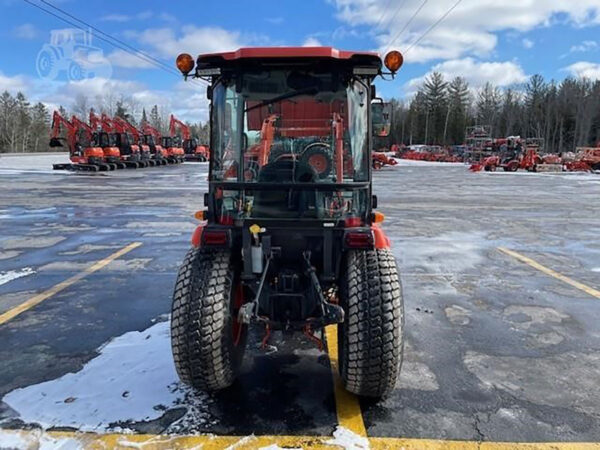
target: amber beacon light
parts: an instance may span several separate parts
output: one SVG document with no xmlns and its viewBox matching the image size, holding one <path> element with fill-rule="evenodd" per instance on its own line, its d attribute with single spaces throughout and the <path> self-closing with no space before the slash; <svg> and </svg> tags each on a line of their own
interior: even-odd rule
<svg viewBox="0 0 600 450">
<path fill-rule="evenodd" d="M 403 56 L 399 51 L 393 50 L 386 54 L 384 59 L 384 63 L 385 67 L 393 73 L 397 72 L 403 63 Z"/>
<path fill-rule="evenodd" d="M 186 53 L 181 53 L 176 59 L 176 65 L 183 75 L 186 75 L 193 70 L 194 66 L 194 60 L 191 55 Z"/>
</svg>

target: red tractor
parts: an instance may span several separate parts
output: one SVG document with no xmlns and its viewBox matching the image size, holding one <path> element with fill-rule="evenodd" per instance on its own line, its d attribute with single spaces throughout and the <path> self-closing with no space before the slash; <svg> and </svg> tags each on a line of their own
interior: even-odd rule
<svg viewBox="0 0 600 450">
<path fill-rule="evenodd" d="M 273 331 L 300 332 L 322 346 L 324 326 L 337 325 L 340 377 L 346 389 L 358 395 L 377 398 L 392 392 L 399 374 L 403 350 L 403 303 L 399 276 L 390 241 L 380 226 L 384 215 L 374 211 L 378 202 L 372 191 L 371 153 L 373 138 L 371 130 L 378 128 L 369 110 L 375 95 L 374 79 L 380 75 L 393 76 L 402 63 L 401 53 L 392 50 L 385 58 L 386 74 L 377 53 L 341 51 L 329 47 L 295 48 L 243 48 L 233 52 L 200 55 L 196 61 L 186 53 L 177 57 L 177 66 L 186 77 L 204 78 L 209 84 L 211 143 L 208 192 L 204 196 L 205 210 L 196 214 L 205 219 L 192 235 L 192 245 L 179 271 L 172 303 L 171 334 L 174 364 L 182 381 L 195 387 L 213 391 L 231 386 L 240 370 L 251 322 L 264 329 L 263 346 Z"/>
<path fill-rule="evenodd" d="M 187 125 L 171 115 L 170 120 L 169 129 L 171 137 L 174 138 L 177 136 L 177 129 L 178 127 L 181 133 L 182 144 L 185 155 L 185 161 L 195 161 L 206 162 L 209 158 L 209 150 L 207 146 L 199 145 L 198 140 L 192 137 L 188 126 Z"/>
<path fill-rule="evenodd" d="M 72 164 L 56 164 L 52 166 L 56 170 L 61 170 L 68 169 L 94 171 L 110 169 L 104 162 L 104 154 L 101 148 L 96 145 L 93 134 L 90 129 L 80 127 L 79 124 L 74 124 L 63 117 L 58 111 L 54 111 L 52 120 L 51 135 L 49 147 L 63 147 L 62 141 L 66 141 L 69 152 L 69 156 Z M 66 133 L 66 138 L 60 138 L 61 130 Z M 84 132 L 84 136 L 79 136 L 80 132 Z"/>
<path fill-rule="evenodd" d="M 378 152 L 372 151 L 372 165 L 373 169 L 378 170 L 383 168 L 384 166 L 389 165 L 393 166 L 397 165 L 397 161 L 393 158 L 389 157 L 383 152 Z"/>
</svg>

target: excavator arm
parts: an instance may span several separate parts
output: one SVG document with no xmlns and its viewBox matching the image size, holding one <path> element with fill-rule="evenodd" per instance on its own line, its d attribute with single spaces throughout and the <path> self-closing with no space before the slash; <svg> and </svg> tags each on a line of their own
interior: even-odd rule
<svg viewBox="0 0 600 450">
<path fill-rule="evenodd" d="M 169 130 L 171 137 L 175 137 L 177 133 L 177 128 L 179 128 L 181 132 L 183 141 L 191 139 L 191 133 L 189 128 L 186 124 L 179 120 L 174 117 L 174 115 L 171 115 L 170 118 Z"/>
<path fill-rule="evenodd" d="M 60 138 L 61 130 L 64 130 L 66 133 L 66 140 L 70 151 L 75 147 L 76 141 L 76 130 L 72 123 L 62 116 L 58 111 L 54 111 L 52 119 L 52 123 L 50 140 L 49 147 L 62 147 L 63 145 Z"/>
</svg>

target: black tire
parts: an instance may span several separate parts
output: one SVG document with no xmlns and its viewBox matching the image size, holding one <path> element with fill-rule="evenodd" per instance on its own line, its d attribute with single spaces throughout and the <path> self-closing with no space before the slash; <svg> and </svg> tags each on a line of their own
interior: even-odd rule
<svg viewBox="0 0 600 450">
<path fill-rule="evenodd" d="M 346 389 L 359 396 L 380 398 L 392 393 L 399 375 L 402 362 L 404 341 L 402 336 L 404 321 L 402 290 L 394 257 L 388 248 L 366 251 L 348 251 L 340 288 L 340 305 L 344 308 L 346 315 L 344 323 L 338 326 L 339 356 L 339 367 L 341 378 Z"/>
<path fill-rule="evenodd" d="M 300 155 L 299 162 L 302 164 L 313 167 L 319 179 L 324 179 L 328 177 L 332 171 L 333 163 L 329 150 L 329 146 L 326 144 L 317 142 L 307 146 Z"/>
<path fill-rule="evenodd" d="M 233 324 L 237 311 L 234 311 L 234 292 L 236 275 L 229 251 L 215 251 L 191 248 L 180 268 L 173 297 L 171 323 L 171 338 L 172 350 L 175 366 L 181 381 L 198 389 L 215 391 L 227 388 L 234 382 L 241 364 L 245 348 L 247 335 L 247 327 L 242 325 L 236 346 Z"/>
</svg>

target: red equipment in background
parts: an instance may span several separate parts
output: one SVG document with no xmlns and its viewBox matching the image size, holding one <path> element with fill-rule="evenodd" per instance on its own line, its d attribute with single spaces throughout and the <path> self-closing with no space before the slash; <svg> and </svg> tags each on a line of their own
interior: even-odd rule
<svg viewBox="0 0 600 450">
<path fill-rule="evenodd" d="M 174 139 L 177 135 L 177 129 L 178 127 L 181 133 L 182 144 L 186 160 L 193 160 L 203 162 L 208 161 L 209 157 L 209 151 L 208 146 L 199 145 L 197 139 L 191 137 L 191 133 L 189 127 L 171 114 L 169 127 L 170 135 Z"/>
<path fill-rule="evenodd" d="M 66 141 L 69 151 L 70 160 L 74 164 L 55 164 L 52 168 L 59 169 L 72 168 L 82 170 L 98 171 L 103 164 L 104 154 L 101 148 L 95 146 L 92 133 L 88 133 L 86 141 L 82 144 L 79 140 L 78 131 L 81 129 L 75 126 L 61 115 L 58 111 L 54 111 L 52 121 L 51 136 L 49 144 L 50 147 L 63 147 L 60 136 L 62 130 L 66 131 Z"/>
<path fill-rule="evenodd" d="M 153 166 L 157 163 L 151 159 L 150 146 L 143 143 L 139 130 L 124 119 L 117 116 L 112 119 L 113 126 L 121 136 L 126 135 L 128 141 L 132 143 L 132 147 L 137 147 L 140 154 L 140 160 L 143 166 L 149 165 Z"/>
<path fill-rule="evenodd" d="M 577 148 L 577 153 L 572 161 L 565 161 L 565 169 L 568 171 L 600 171 L 600 141 L 596 147 L 583 147 Z"/>
<path fill-rule="evenodd" d="M 146 123 L 142 126 L 143 140 L 144 144 L 148 145 L 152 154 L 154 155 L 155 159 L 160 159 L 163 164 L 167 163 L 167 162 L 171 163 L 175 162 L 169 155 L 168 150 L 162 146 L 162 135 L 160 131 Z"/>
<path fill-rule="evenodd" d="M 89 118 L 90 126 L 98 134 L 98 145 L 103 149 L 104 157 L 107 162 L 117 164 L 117 168 L 125 168 L 125 164 L 123 162 L 120 151 L 116 144 L 116 138 L 114 134 L 106 131 L 101 119 L 95 114 L 93 110 L 90 110 Z"/>
<path fill-rule="evenodd" d="M 373 151 L 372 154 L 372 165 L 373 169 L 378 170 L 382 168 L 387 165 L 393 166 L 397 165 L 397 161 L 393 158 L 389 157 L 383 152 L 379 152 Z"/>
<path fill-rule="evenodd" d="M 130 168 L 147 167 L 149 162 L 141 160 L 140 147 L 134 143 L 133 136 L 128 133 L 111 119 L 106 113 L 102 113 L 101 118 L 101 125 L 103 130 L 110 134 L 114 135 L 116 146 L 120 149 L 121 157 L 127 166 Z"/>
</svg>

